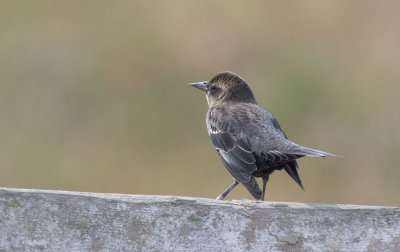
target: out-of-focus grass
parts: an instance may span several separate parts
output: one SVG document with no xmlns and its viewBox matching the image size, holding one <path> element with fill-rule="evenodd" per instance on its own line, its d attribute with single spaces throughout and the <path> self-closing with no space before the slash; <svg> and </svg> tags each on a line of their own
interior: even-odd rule
<svg viewBox="0 0 400 252">
<path fill-rule="evenodd" d="M 278 119 L 291 140 L 303 145 L 339 154 L 342 158 L 300 159 L 300 173 L 306 189 L 304 194 L 284 172 L 273 174 L 267 189 L 267 200 L 393 205 L 400 205 L 399 167 L 396 155 L 400 149 L 399 87 L 400 43 L 398 3 L 389 1 L 377 3 L 338 1 L 328 3 L 316 1 L 306 3 L 260 2 L 247 5 L 243 2 L 187 1 L 168 2 L 44 1 L 34 4 L 28 1 L 7 2 L 0 5 L 0 186 L 146 194 L 169 194 L 208 197 L 215 197 L 231 183 L 231 178 L 218 159 L 207 136 L 205 125 L 206 102 L 203 94 L 186 85 L 190 82 L 206 80 L 219 71 L 234 70 L 250 83 L 259 103 L 269 109 Z M 229 198 L 251 197 L 242 187 L 234 190 Z"/>
</svg>

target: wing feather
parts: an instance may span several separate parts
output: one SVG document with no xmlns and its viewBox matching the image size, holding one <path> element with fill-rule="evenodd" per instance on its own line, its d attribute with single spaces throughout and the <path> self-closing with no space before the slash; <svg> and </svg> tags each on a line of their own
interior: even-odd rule
<svg viewBox="0 0 400 252">
<path fill-rule="evenodd" d="M 208 132 L 212 142 L 225 166 L 235 179 L 236 179 L 243 184 L 252 184 L 252 186 L 248 185 L 253 190 L 252 194 L 258 194 L 258 191 L 255 189 L 253 173 L 257 170 L 256 161 L 251 147 L 244 133 L 240 122 L 230 115 L 225 111 L 221 109 L 215 109 L 209 113 L 207 120 Z"/>
</svg>

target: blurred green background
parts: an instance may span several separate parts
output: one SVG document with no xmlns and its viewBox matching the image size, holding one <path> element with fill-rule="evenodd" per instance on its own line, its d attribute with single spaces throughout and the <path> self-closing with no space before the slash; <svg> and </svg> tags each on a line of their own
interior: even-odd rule
<svg viewBox="0 0 400 252">
<path fill-rule="evenodd" d="M 206 99 L 200 91 L 188 86 L 189 82 L 208 80 L 219 71 L 230 70 L 239 74 L 250 84 L 260 105 L 269 109 L 278 119 L 291 140 L 302 145 L 342 155 L 342 158 L 304 158 L 299 161 L 301 175 L 306 191 L 301 191 L 286 173 L 280 172 L 273 173 L 267 188 L 266 200 L 383 205 L 400 205 L 400 171 L 397 158 L 400 148 L 400 82 L 400 3 L 396 1 L 254 1 L 250 4 L 240 1 L 97 1 L 1 1 L 0 9 L 0 187 L 16 187 L 141 194 L 177 195 L 215 198 L 232 182 L 232 178 L 220 162 L 207 135 L 205 123 Z M 252 198 L 241 185 L 231 193 L 227 199 Z"/>
</svg>

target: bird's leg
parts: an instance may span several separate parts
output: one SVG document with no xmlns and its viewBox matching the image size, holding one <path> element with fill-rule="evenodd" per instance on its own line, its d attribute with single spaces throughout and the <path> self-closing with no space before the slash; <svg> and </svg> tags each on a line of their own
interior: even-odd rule
<svg viewBox="0 0 400 252">
<path fill-rule="evenodd" d="M 223 200 L 233 188 L 235 188 L 239 183 L 235 178 L 234 181 L 221 195 L 220 195 L 215 199 L 219 200 Z"/>
<path fill-rule="evenodd" d="M 269 179 L 269 175 L 265 175 L 267 176 L 262 177 L 263 183 L 263 187 L 261 201 L 264 201 L 266 186 L 267 183 Z"/>
</svg>

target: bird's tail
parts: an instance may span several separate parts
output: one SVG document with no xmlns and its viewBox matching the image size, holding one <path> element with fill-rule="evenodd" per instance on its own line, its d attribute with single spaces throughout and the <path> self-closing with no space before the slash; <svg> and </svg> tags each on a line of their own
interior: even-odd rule
<svg viewBox="0 0 400 252">
<path fill-rule="evenodd" d="M 288 151 L 285 151 L 286 153 L 291 154 L 303 156 L 322 157 L 331 156 L 340 157 L 337 155 L 322 151 L 309 148 L 298 145 L 294 148 Z"/>
<path fill-rule="evenodd" d="M 302 189 L 304 192 L 304 186 L 303 188 L 302 182 L 297 171 L 298 165 L 295 159 L 294 161 L 287 163 L 284 167 L 285 171 L 292 177 L 292 179 L 296 181 L 297 183 Z"/>
</svg>

